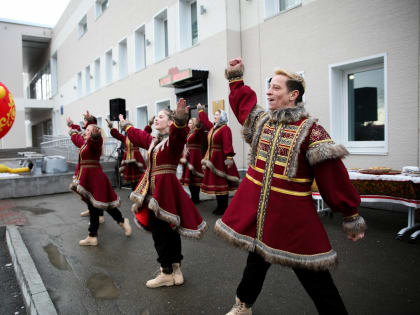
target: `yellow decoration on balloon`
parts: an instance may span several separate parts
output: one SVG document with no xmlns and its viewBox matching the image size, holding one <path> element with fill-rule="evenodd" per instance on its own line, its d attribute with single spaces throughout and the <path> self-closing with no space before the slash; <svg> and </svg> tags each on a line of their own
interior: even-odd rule
<svg viewBox="0 0 420 315">
<path fill-rule="evenodd" d="M 6 89 L 5 91 L 4 87 L 0 86 L 0 99 L 3 99 L 4 98 L 6 94 Z"/>
</svg>

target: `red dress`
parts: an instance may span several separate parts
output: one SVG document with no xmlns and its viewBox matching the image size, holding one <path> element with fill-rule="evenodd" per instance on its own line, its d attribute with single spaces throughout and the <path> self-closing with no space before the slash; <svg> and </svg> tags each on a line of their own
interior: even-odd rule
<svg viewBox="0 0 420 315">
<path fill-rule="evenodd" d="M 229 168 L 225 165 L 225 161 L 232 158 L 235 154 L 233 150 L 231 129 L 226 124 L 218 126 L 214 126 L 209 120 L 207 115 L 202 109 L 199 113 L 199 119 L 205 129 L 208 130 L 208 149 L 201 163 L 204 171 L 204 176 L 201 187 L 201 191 L 207 194 L 216 195 L 226 195 L 231 191 L 236 190 L 239 184 L 240 177 L 234 161 L 232 159 L 233 165 Z"/>
<path fill-rule="evenodd" d="M 350 181 L 347 170 L 340 159 L 349 152 L 341 145 L 336 145 L 325 130 L 313 119 L 309 117 L 303 105 L 267 112 L 256 104 L 256 94 L 240 80 L 230 83 L 230 93 L 229 102 L 239 122 L 244 126 L 243 133 L 246 142 L 251 145 L 250 165 L 246 174 L 223 217 L 216 222 L 215 231 L 226 240 L 237 246 L 259 254 L 268 262 L 281 264 L 286 266 L 311 269 L 325 269 L 336 264 L 338 255 L 331 247 L 329 240 L 312 201 L 311 184 L 315 178 L 321 195 L 332 210 L 342 212 L 345 218 L 344 228 L 353 232 L 363 231 L 365 227 L 363 218 L 359 217 L 357 208 L 360 204 L 360 197 Z"/>
<path fill-rule="evenodd" d="M 204 176 L 201 165 L 202 157 L 202 146 L 205 134 L 204 133 L 204 127 L 196 128 L 187 136 L 186 150 L 184 154 L 180 161 L 183 166 L 182 176 L 180 180 L 183 185 L 201 186 L 201 183 Z"/>
<path fill-rule="evenodd" d="M 120 200 L 118 196 L 114 191 L 108 178 L 103 171 L 99 162 L 102 150 L 103 139 L 100 137 L 95 140 L 91 138 L 86 141 L 76 128 L 69 131 L 72 141 L 79 149 L 79 160 L 76 169 L 75 175 L 72 183 L 69 188 L 80 195 L 83 201 L 87 203 L 91 203 L 94 207 L 106 210 L 118 207 L 120 204 Z"/>
<path fill-rule="evenodd" d="M 144 160 L 140 152 L 138 147 L 133 146 L 128 137 L 119 133 L 117 129 L 112 128 L 110 134 L 115 138 L 120 141 L 124 144 L 124 153 L 123 157 L 119 171 L 123 174 L 124 180 L 127 182 L 136 182 L 139 180 L 141 173 L 143 173 L 146 167 Z"/>
<path fill-rule="evenodd" d="M 201 238 L 203 234 L 207 229 L 207 225 L 200 215 L 197 209 L 183 188 L 176 176 L 176 169 L 185 144 L 187 135 L 189 130 L 187 126 L 178 127 L 174 123 L 170 128 L 169 135 L 164 136 L 162 139 L 153 137 L 148 133 L 140 129 L 128 126 L 126 130 L 127 135 L 132 143 L 142 148 L 148 149 L 148 166 L 145 172 L 142 174 L 138 184 L 133 192 L 131 193 L 130 198 L 135 204 L 134 205 L 139 211 L 136 215 L 137 219 L 143 226 L 148 227 L 148 213 L 149 209 L 154 212 L 157 218 L 169 223 L 180 235 L 193 238 Z"/>
</svg>

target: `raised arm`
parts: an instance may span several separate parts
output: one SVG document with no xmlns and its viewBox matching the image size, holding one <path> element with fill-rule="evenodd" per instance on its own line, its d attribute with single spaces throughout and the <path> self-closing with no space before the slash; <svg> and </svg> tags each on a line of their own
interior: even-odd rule
<svg viewBox="0 0 420 315">
<path fill-rule="evenodd" d="M 199 119 L 204 129 L 208 131 L 214 127 L 214 126 L 209 120 L 208 115 L 204 110 L 204 106 L 200 104 L 198 104 L 197 107 L 199 114 Z"/>
<path fill-rule="evenodd" d="M 187 136 L 189 132 L 189 129 L 187 125 L 188 117 L 188 108 L 184 99 L 180 98 L 177 104 L 177 109 L 174 116 L 174 123 L 171 125 L 169 133 L 169 148 L 175 159 L 179 160 L 181 158 L 183 150 L 187 140 Z"/>
<path fill-rule="evenodd" d="M 238 57 L 229 61 L 228 67 L 225 71 L 225 76 L 229 83 L 230 93 L 229 98 L 229 102 L 232 109 L 240 124 L 243 125 L 251 112 L 257 104 L 257 100 L 256 93 L 248 86 L 244 85 L 243 78 L 244 66 L 242 62 L 242 59 Z"/>
<path fill-rule="evenodd" d="M 153 139 L 153 137 L 148 133 L 140 129 L 134 128 L 132 124 L 128 121 L 124 119 L 122 115 L 119 115 L 121 126 L 122 128 L 125 132 L 129 139 L 133 144 L 133 145 L 146 149 L 148 149 Z"/>
<path fill-rule="evenodd" d="M 70 128 L 69 133 L 69 134 L 74 145 L 79 148 L 82 147 L 85 142 L 85 140 L 81 134 L 80 133 L 81 128 L 80 127 L 79 125 L 75 125 L 72 120 L 68 117 L 66 118 L 67 126 Z"/>
</svg>

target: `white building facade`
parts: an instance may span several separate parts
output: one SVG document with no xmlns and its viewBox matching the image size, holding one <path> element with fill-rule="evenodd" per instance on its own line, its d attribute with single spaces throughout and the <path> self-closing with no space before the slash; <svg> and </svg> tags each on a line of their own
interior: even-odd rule
<svg viewBox="0 0 420 315">
<path fill-rule="evenodd" d="M 0 79 L 14 94 L 18 110 L 12 131 L 1 141 L 1 148 L 33 146 L 40 133 L 63 134 L 67 131 L 65 117 L 69 116 L 76 121 L 82 120 L 82 113 L 88 110 L 98 118 L 103 127 L 109 114 L 109 99 L 125 98 L 129 120 L 142 129 L 149 119 L 164 107 L 175 108 L 177 99 L 182 96 L 194 107 L 199 102 L 206 104 L 211 117 L 216 108 L 224 107 L 228 111 L 236 155 L 235 159 L 239 168 L 246 169 L 248 150 L 240 135 L 241 128 L 229 108 L 228 98 L 229 90 L 223 73 L 228 60 L 237 56 L 243 56 L 246 70 L 244 80 L 256 91 L 260 105 L 266 106 L 265 94 L 267 82 L 275 68 L 282 68 L 301 73 L 305 77 L 307 88 L 305 99 L 307 109 L 329 131 L 336 142 L 344 144 L 352 154 L 344 161 L 348 167 L 364 167 L 384 165 L 399 169 L 405 165 L 419 165 L 419 89 L 420 3 L 415 0 L 392 1 L 358 0 L 158 0 L 154 1 L 72 0 L 55 27 L 51 29 L 0 21 L 0 38 L 11 42 L 14 48 L 30 54 L 22 43 L 31 41 L 47 43 L 42 58 L 30 62 L 25 53 L 15 56 L 0 51 L 1 60 L 7 60 L 7 72 L 1 74 Z M 30 64 L 39 69 L 33 73 L 21 64 Z"/>
</svg>

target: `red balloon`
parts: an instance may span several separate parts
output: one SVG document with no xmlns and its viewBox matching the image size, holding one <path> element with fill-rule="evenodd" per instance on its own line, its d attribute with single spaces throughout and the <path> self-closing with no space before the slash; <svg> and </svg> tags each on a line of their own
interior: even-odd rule
<svg viewBox="0 0 420 315">
<path fill-rule="evenodd" d="M 14 122 L 16 112 L 14 100 L 11 94 L 4 84 L 0 83 L 0 139 L 4 137 L 8 133 L 12 126 Z"/>
</svg>

